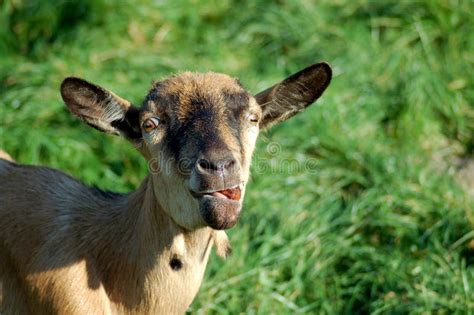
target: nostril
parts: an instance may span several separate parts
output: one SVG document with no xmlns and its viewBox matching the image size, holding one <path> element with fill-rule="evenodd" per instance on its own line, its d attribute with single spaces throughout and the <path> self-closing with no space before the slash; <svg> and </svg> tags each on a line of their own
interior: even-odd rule
<svg viewBox="0 0 474 315">
<path fill-rule="evenodd" d="M 197 163 L 199 167 L 200 168 L 204 170 L 217 170 L 217 167 L 213 164 L 207 160 L 205 159 L 200 159 Z"/>
<path fill-rule="evenodd" d="M 236 162 L 235 159 L 230 159 L 232 160 L 229 160 L 225 162 L 224 163 L 223 167 L 224 169 L 228 169 L 234 166 Z"/>
<path fill-rule="evenodd" d="M 198 164 L 199 167 L 203 169 L 207 169 L 208 168 L 208 164 L 206 160 L 202 159 L 200 159 L 197 164 Z"/>
<path fill-rule="evenodd" d="M 212 173 L 217 172 L 224 172 L 224 170 L 229 170 L 233 168 L 237 163 L 237 162 L 234 158 L 222 159 L 214 162 L 204 158 L 201 158 L 196 161 L 196 167 L 199 171 L 204 172 Z"/>
</svg>

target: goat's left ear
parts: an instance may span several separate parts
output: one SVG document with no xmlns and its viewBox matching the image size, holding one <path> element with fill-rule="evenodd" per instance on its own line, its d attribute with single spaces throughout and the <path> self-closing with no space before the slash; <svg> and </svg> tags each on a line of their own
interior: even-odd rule
<svg viewBox="0 0 474 315">
<path fill-rule="evenodd" d="M 320 97 L 330 83 L 332 76 L 332 71 L 330 65 L 324 62 L 312 65 L 290 76 L 281 82 L 259 93 L 255 96 L 257 103 L 261 106 L 263 114 L 260 124 L 261 128 L 283 121 L 293 116 L 307 107 Z"/>
<path fill-rule="evenodd" d="M 73 77 L 68 77 L 61 83 L 61 94 L 64 101 L 71 112 L 89 125 L 103 132 L 122 135 L 131 140 L 137 140 L 142 137 L 139 124 L 139 110 L 132 106 L 130 102 L 116 95 L 112 92 L 108 90 L 79 78 Z"/>
</svg>

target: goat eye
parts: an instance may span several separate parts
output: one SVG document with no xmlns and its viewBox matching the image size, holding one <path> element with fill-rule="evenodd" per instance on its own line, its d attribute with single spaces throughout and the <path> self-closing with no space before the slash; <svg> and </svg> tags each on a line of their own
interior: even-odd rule
<svg viewBox="0 0 474 315">
<path fill-rule="evenodd" d="M 249 114 L 246 115 L 247 120 L 254 124 L 255 124 L 259 122 L 259 118 L 258 115 L 249 113 Z"/>
<path fill-rule="evenodd" d="M 155 117 L 153 117 L 145 120 L 142 125 L 144 131 L 148 133 L 157 128 L 160 123 L 160 122 L 159 118 Z"/>
</svg>

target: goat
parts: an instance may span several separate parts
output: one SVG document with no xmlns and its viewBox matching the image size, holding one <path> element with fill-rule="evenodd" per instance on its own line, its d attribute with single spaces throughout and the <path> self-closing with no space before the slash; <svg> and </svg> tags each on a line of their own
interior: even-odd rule
<svg viewBox="0 0 474 315">
<path fill-rule="evenodd" d="M 60 171 L 44 167 L 22 165 L 0 158 L 0 314 L 182 314 L 188 309 L 201 284 L 212 246 L 216 245 L 218 255 L 227 256 L 230 247 L 225 231 L 235 225 L 240 215 L 252 157 L 259 130 L 287 119 L 304 109 L 320 97 L 331 81 L 332 72 L 328 63 L 318 63 L 305 68 L 255 96 L 246 91 L 236 79 L 217 73 L 184 73 L 153 84 L 140 109 L 110 91 L 79 78 L 69 77 L 62 82 L 61 95 L 69 110 L 87 124 L 103 132 L 121 135 L 130 141 L 150 164 L 149 172 L 137 190 L 128 194 L 112 193 L 89 187 Z"/>
</svg>

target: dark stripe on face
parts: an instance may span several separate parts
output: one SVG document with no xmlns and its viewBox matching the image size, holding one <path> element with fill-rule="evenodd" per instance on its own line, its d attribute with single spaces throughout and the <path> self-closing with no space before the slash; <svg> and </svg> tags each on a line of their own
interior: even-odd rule
<svg viewBox="0 0 474 315">
<path fill-rule="evenodd" d="M 242 118 L 249 106 L 250 95 L 244 90 L 224 90 L 216 94 L 195 90 L 194 95 L 173 93 L 164 85 L 157 83 L 144 102 L 144 107 L 150 99 L 158 107 L 158 111 L 162 110 L 168 117 L 167 122 L 167 135 L 165 139 L 168 150 L 180 164 L 185 160 L 190 162 L 190 166 L 200 153 L 211 150 L 227 151 L 238 146 L 241 155 L 243 155 L 241 138 Z"/>
<path fill-rule="evenodd" d="M 235 92 L 225 91 L 222 93 L 224 100 L 226 109 L 231 112 L 232 115 L 236 116 L 236 117 L 241 115 L 241 113 L 249 107 L 249 101 L 250 97 L 246 91 L 242 90 L 243 91 Z"/>
<path fill-rule="evenodd" d="M 177 160 L 184 158 L 191 159 L 195 159 L 200 152 L 212 149 L 222 149 L 226 147 L 225 143 L 219 134 L 219 130 L 222 129 L 220 125 L 223 121 L 222 113 L 214 107 L 208 106 L 201 106 L 205 103 L 201 100 L 196 100 L 195 106 L 195 110 L 191 111 L 184 121 L 179 121 L 175 120 L 174 124 L 170 124 L 168 132 L 169 136 L 167 137 L 168 141 L 167 146 Z"/>
<path fill-rule="evenodd" d="M 246 110 L 248 110 L 250 97 L 246 91 L 243 90 L 238 92 L 224 92 L 223 94 L 227 109 L 228 109 L 228 123 L 230 128 L 238 142 L 240 149 L 241 158 L 243 159 L 245 155 L 245 149 L 242 143 L 241 135 L 242 129 L 242 117 Z"/>
</svg>

